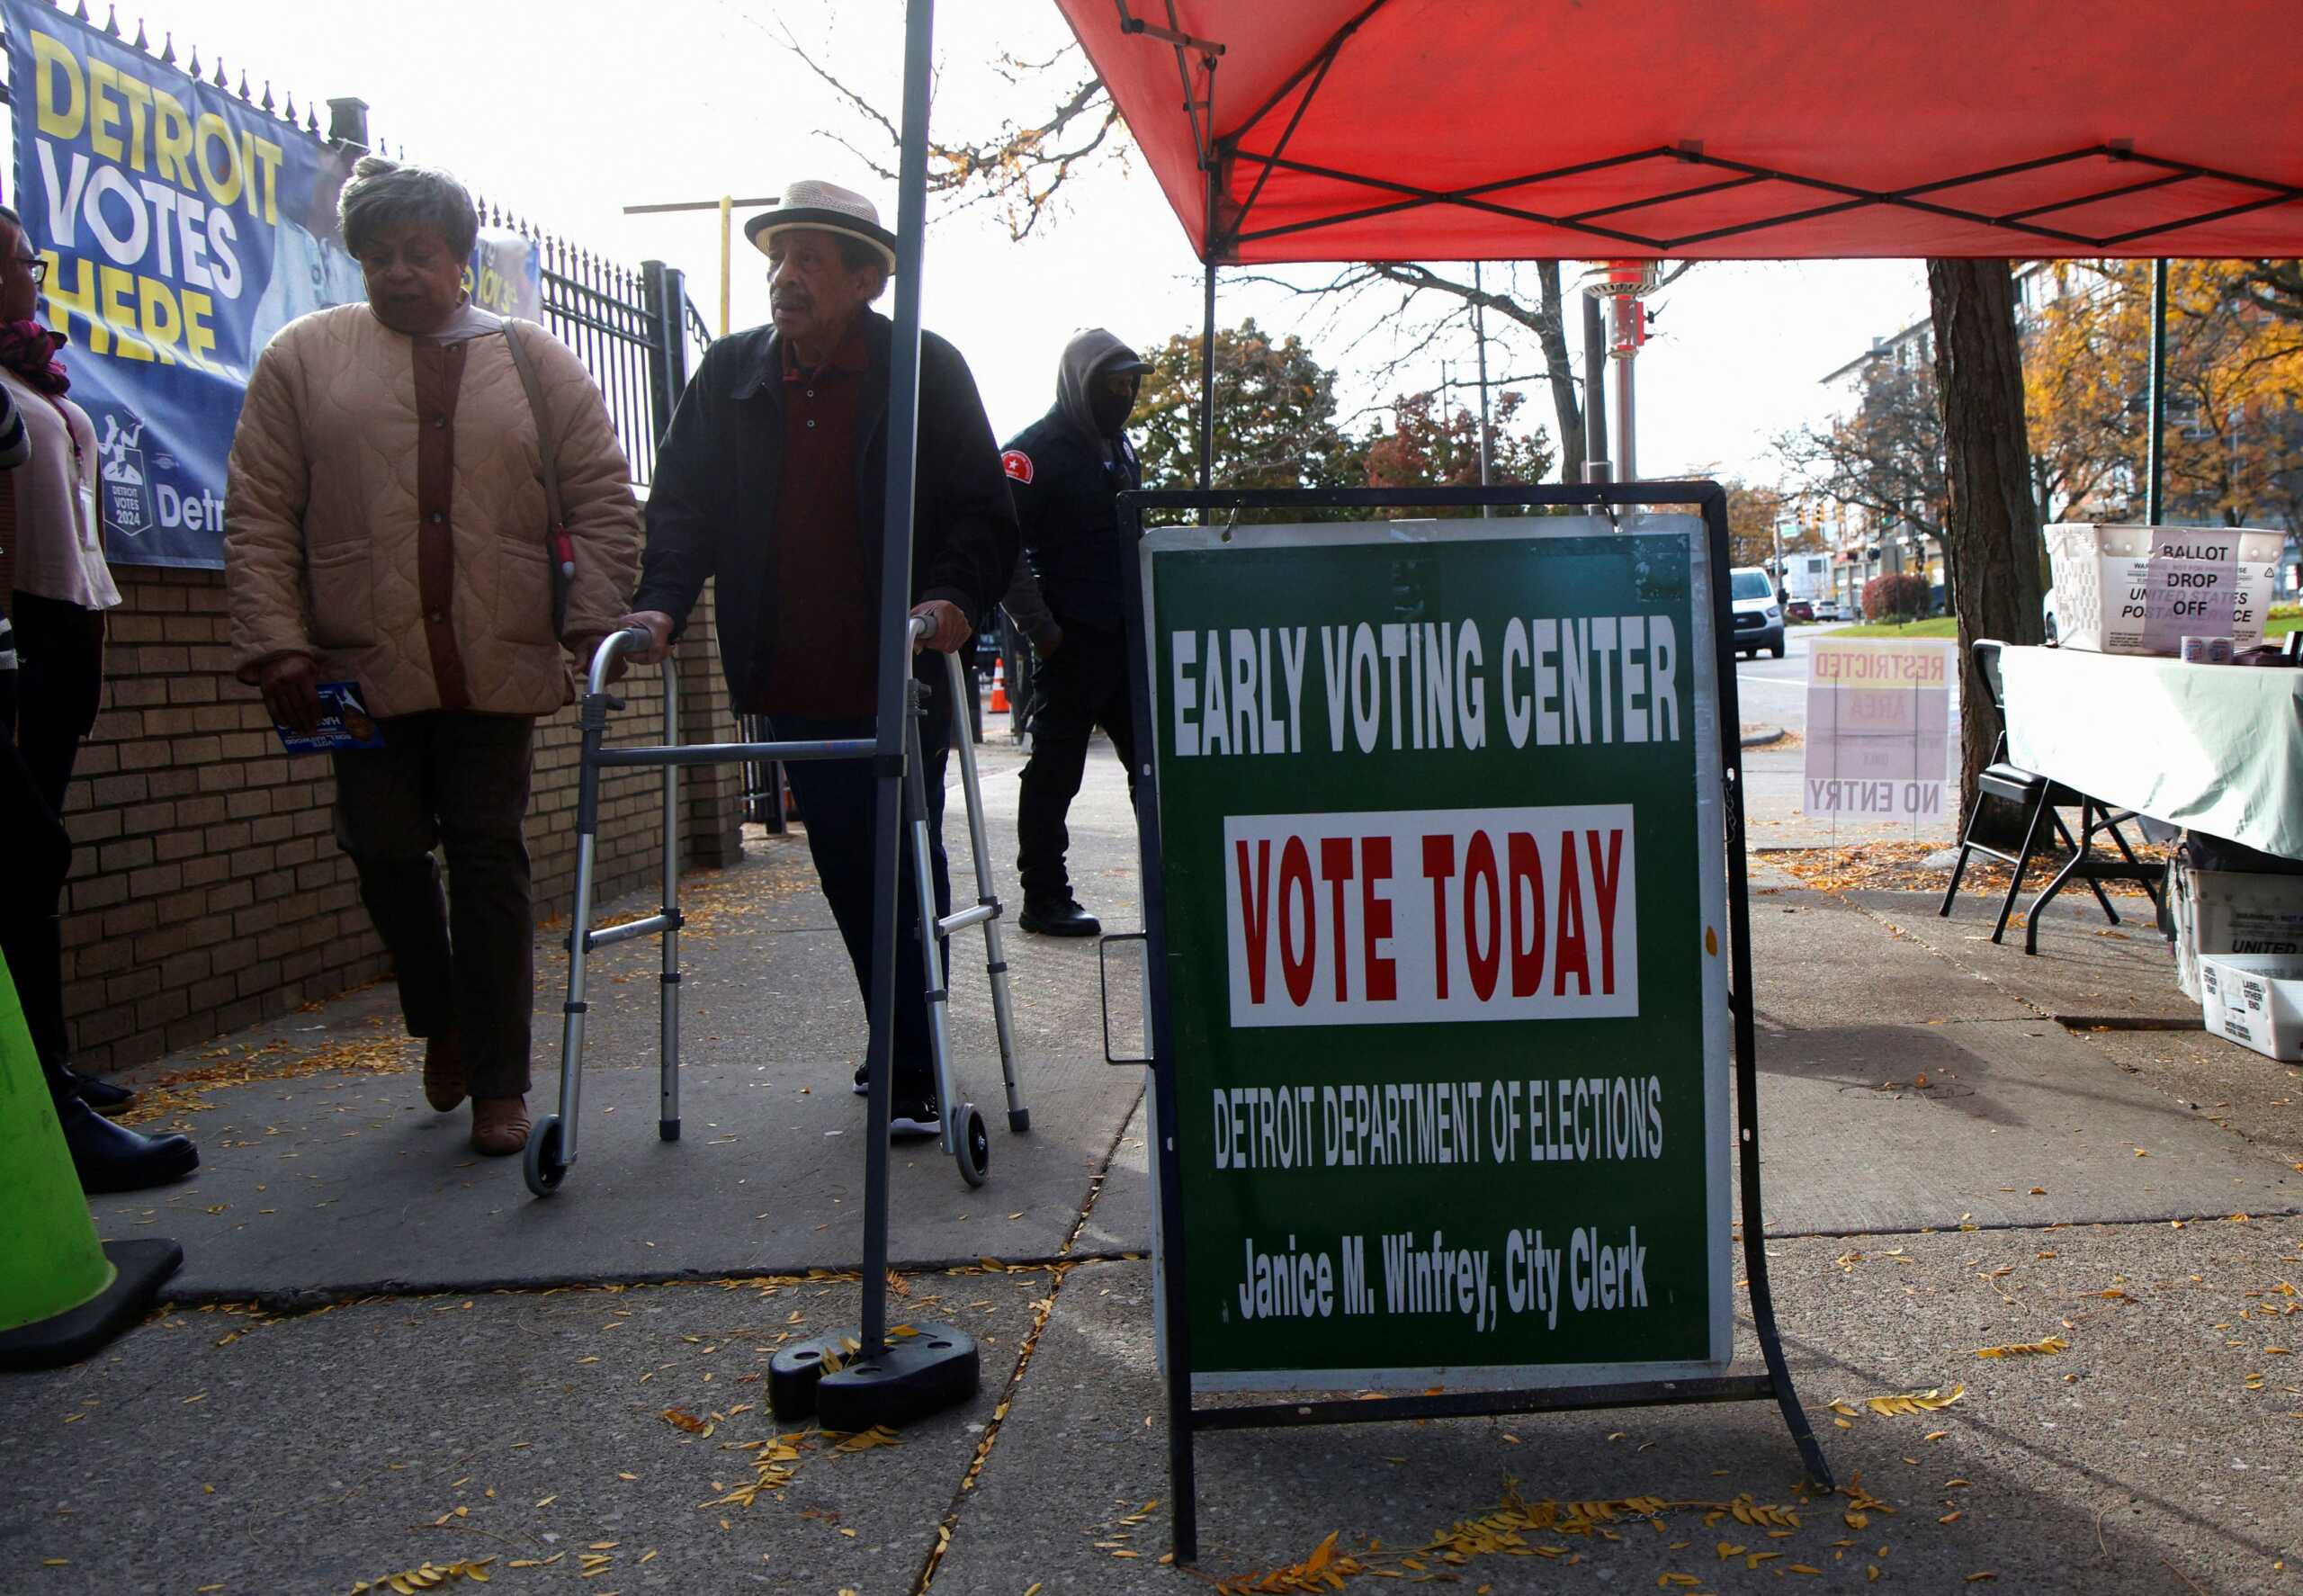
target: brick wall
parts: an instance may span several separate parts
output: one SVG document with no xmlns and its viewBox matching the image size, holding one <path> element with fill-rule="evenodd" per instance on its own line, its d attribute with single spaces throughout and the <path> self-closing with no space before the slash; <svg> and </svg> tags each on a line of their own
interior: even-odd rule
<svg viewBox="0 0 2303 1596">
<path fill-rule="evenodd" d="M 388 974 L 388 963 L 359 902 L 355 874 L 330 835 L 334 783 L 327 757 L 285 755 L 254 691 L 231 677 L 221 572 L 117 566 L 124 604 L 111 614 L 104 709 L 81 754 L 65 807 L 76 853 L 65 905 L 67 999 L 78 1063 L 97 1071 L 138 1063 Z M 573 889 L 578 736 L 572 706 L 540 724 L 528 831 L 540 919 L 564 919 Z M 603 899 L 656 885 L 659 870 L 660 772 L 632 769 L 603 778 L 597 893 Z M 683 773 L 683 858 L 688 865 L 730 863 L 739 853 L 739 772 L 730 767 Z M 733 740 L 713 646 L 712 594 L 706 592 L 683 648 L 681 737 L 687 741 Z M 662 692 L 658 667 L 632 671 L 620 689 L 632 708 L 614 722 L 615 740 L 660 739 Z M 0 592 L 9 574 L 0 554 Z"/>
</svg>

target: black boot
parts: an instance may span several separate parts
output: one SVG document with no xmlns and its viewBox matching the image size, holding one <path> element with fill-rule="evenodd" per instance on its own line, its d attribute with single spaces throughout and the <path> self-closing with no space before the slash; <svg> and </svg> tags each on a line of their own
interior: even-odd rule
<svg viewBox="0 0 2303 1596">
<path fill-rule="evenodd" d="M 187 1136 L 173 1133 L 149 1137 L 102 1118 L 76 1097 L 58 1102 L 58 1117 L 85 1193 L 94 1194 L 136 1190 L 166 1183 L 190 1173 L 199 1163 L 196 1147 Z"/>
<path fill-rule="evenodd" d="M 101 1079 L 81 1074 L 67 1066 L 60 1066 L 61 1077 L 75 1097 L 99 1114 L 109 1116 L 117 1115 L 135 1104 L 140 1096 L 136 1091 Z"/>
<path fill-rule="evenodd" d="M 1062 897 L 1042 900 L 1027 899 L 1019 919 L 1026 932 L 1061 937 L 1087 937 L 1100 935 L 1100 922 L 1067 893 Z"/>
</svg>

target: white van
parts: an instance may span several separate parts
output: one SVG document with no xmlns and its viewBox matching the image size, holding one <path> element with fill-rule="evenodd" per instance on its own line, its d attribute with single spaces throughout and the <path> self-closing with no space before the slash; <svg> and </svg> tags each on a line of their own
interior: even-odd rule
<svg viewBox="0 0 2303 1596">
<path fill-rule="evenodd" d="M 1730 574 L 1734 648 L 1739 658 L 1753 657 L 1764 647 L 1774 658 L 1782 659 L 1786 651 L 1784 619 L 1770 574 L 1761 568 L 1734 568 Z"/>
</svg>

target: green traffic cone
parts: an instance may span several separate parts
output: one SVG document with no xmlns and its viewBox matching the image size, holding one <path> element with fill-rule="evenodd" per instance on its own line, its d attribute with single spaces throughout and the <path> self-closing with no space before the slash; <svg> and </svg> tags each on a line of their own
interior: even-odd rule
<svg viewBox="0 0 2303 1596">
<path fill-rule="evenodd" d="M 160 1239 L 100 1243 L 4 960 L 0 958 L 0 1369 L 52 1366 L 76 1360 L 109 1340 L 142 1313 L 184 1258 L 179 1244 Z"/>
</svg>

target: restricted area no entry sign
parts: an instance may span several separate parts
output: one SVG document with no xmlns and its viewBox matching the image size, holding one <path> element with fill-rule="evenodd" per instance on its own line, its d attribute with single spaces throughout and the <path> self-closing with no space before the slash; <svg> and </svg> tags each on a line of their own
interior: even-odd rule
<svg viewBox="0 0 2303 1596">
<path fill-rule="evenodd" d="M 1197 1390 L 1527 1387 L 1682 1379 L 1722 1371 L 1731 1357 L 1728 943 L 1713 578 L 1702 516 L 1645 513 L 1581 516 L 1155 531 L 1141 543 L 1154 748 L 1158 875 L 1176 1110 L 1161 1210 L 1180 1219 L 1192 1382 Z"/>
</svg>

